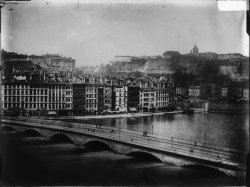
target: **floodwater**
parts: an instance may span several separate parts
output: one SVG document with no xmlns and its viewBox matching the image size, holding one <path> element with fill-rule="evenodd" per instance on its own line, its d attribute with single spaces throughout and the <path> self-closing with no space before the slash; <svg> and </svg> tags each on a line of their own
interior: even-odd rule
<svg viewBox="0 0 250 187">
<path fill-rule="evenodd" d="M 67 142 L 59 142 L 46 139 L 39 137 L 33 137 L 14 131 L 5 130 L 2 130 L 1 142 L 2 144 L 1 150 L 2 154 L 1 160 L 2 166 L 0 184 L 5 185 L 28 185 L 32 186 L 37 185 L 79 185 L 83 186 L 90 185 L 110 185 L 114 186 L 137 185 L 143 185 L 154 186 L 159 185 L 163 186 L 176 185 L 186 186 L 191 185 L 200 186 L 245 185 L 245 178 L 241 177 L 230 177 L 209 168 L 191 167 L 184 168 L 162 163 L 155 158 L 144 155 L 138 155 L 134 157 L 116 154 L 111 151 L 104 146 L 100 145 L 92 145 L 85 147 L 81 146 L 77 146 Z"/>
</svg>

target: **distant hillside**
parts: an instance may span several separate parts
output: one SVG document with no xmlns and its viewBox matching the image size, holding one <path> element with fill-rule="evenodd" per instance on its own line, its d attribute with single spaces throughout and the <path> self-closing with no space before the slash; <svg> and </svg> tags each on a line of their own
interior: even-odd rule
<svg viewBox="0 0 250 187">
<path fill-rule="evenodd" d="M 172 56 L 162 56 L 144 57 L 140 57 L 134 58 L 129 61 L 120 61 L 116 62 L 114 61 L 107 65 L 102 65 L 89 67 L 85 67 L 79 68 L 82 72 L 86 73 L 103 74 L 111 74 L 119 72 L 124 73 L 139 72 L 147 74 L 172 74 L 177 68 L 181 67 L 187 70 L 196 71 L 197 61 L 196 57 L 191 56 L 177 55 L 176 54 Z"/>
<path fill-rule="evenodd" d="M 227 63 L 231 61 L 230 59 L 224 60 L 218 60 L 218 54 L 209 52 L 205 53 L 200 53 L 196 55 L 189 53 L 183 55 L 176 51 L 167 51 L 161 56 L 134 57 L 129 59 L 125 55 L 123 61 L 122 56 L 119 57 L 119 61 L 114 61 L 107 65 L 101 65 L 89 67 L 84 67 L 80 68 L 82 72 L 86 73 L 90 73 L 108 75 L 113 75 L 119 73 L 123 75 L 127 73 L 139 72 L 143 74 L 170 74 L 174 73 L 177 69 L 181 69 L 192 74 L 197 74 L 201 72 L 201 68 L 204 64 L 213 62 L 217 64 L 219 63 L 223 63 L 223 61 L 227 61 Z M 229 55 L 231 54 L 227 54 L 226 57 Z"/>
<path fill-rule="evenodd" d="M 144 70 L 145 62 L 146 64 L 146 59 L 142 58 L 135 58 L 131 59 L 128 63 L 127 61 L 121 62 L 111 62 L 111 67 L 113 71 L 118 72 L 131 72 L 138 71 L 142 72 Z"/>
</svg>

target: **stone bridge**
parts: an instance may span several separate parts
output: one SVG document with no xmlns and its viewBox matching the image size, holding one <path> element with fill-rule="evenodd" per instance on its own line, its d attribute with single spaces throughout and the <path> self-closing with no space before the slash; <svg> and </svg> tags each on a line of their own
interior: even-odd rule
<svg viewBox="0 0 250 187">
<path fill-rule="evenodd" d="M 241 175 L 245 175 L 245 166 L 237 161 L 240 152 L 224 148 L 212 147 L 207 145 L 205 146 L 199 143 L 191 144 L 187 142 L 174 141 L 165 139 L 165 140 L 150 136 L 141 134 L 137 132 L 127 130 L 108 127 L 98 127 L 94 125 L 70 123 L 49 120 L 13 119 L 2 119 L 1 124 L 2 128 L 11 128 L 17 131 L 26 133 L 39 135 L 45 138 L 52 139 L 60 137 L 68 140 L 76 145 L 82 146 L 87 145 L 90 143 L 98 143 L 104 145 L 114 152 L 123 155 L 135 155 L 139 153 L 143 153 L 151 155 L 155 157 L 164 163 L 172 164 L 177 166 L 186 167 L 199 166 L 211 168 L 233 176 Z"/>
</svg>

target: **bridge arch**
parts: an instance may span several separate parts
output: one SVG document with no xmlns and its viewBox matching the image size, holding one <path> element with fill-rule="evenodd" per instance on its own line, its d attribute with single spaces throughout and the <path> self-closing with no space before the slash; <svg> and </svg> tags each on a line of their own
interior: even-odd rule
<svg viewBox="0 0 250 187">
<path fill-rule="evenodd" d="M 30 137 L 41 137 L 42 136 L 40 132 L 34 129 L 26 129 L 21 132 L 21 133 L 23 136 Z"/>
<path fill-rule="evenodd" d="M 93 139 L 91 140 L 90 140 L 84 143 L 84 146 L 90 149 L 91 150 L 95 150 L 93 151 L 100 150 L 106 150 L 114 152 L 113 148 L 106 142 L 101 140 Z"/>
<path fill-rule="evenodd" d="M 159 155 L 152 153 L 144 151 L 134 151 L 124 154 L 127 156 L 134 157 L 136 159 L 146 161 L 152 161 L 163 162 L 162 158 Z"/>
<path fill-rule="evenodd" d="M 19 131 L 17 129 L 11 126 L 5 125 L 3 125 L 1 126 L 2 130 L 11 131 Z"/>
<path fill-rule="evenodd" d="M 52 135 L 48 138 L 55 142 L 68 143 L 74 143 L 74 142 L 68 135 L 61 133 L 57 133 Z"/>
</svg>

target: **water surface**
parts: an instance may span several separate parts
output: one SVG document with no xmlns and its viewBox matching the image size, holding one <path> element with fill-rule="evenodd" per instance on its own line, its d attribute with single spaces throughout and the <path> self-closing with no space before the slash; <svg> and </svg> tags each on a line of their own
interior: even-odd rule
<svg viewBox="0 0 250 187">
<path fill-rule="evenodd" d="M 244 178 L 229 177 L 208 168 L 204 169 L 198 168 L 186 168 L 178 167 L 168 164 L 164 164 L 153 158 L 148 157 L 133 157 L 121 155 L 112 152 L 104 147 L 81 147 L 65 142 L 56 142 L 40 137 L 27 137 L 19 133 L 11 131 L 5 131 L 2 138 L 3 142 L 2 173 L 2 179 L 4 184 L 13 185 L 28 185 L 32 186 L 37 185 L 101 185 L 111 185 L 115 186 L 120 185 L 144 185 L 153 186 L 160 185 L 162 186 L 177 185 L 185 186 L 190 185 L 200 186 L 243 185 L 246 183 Z"/>
</svg>

